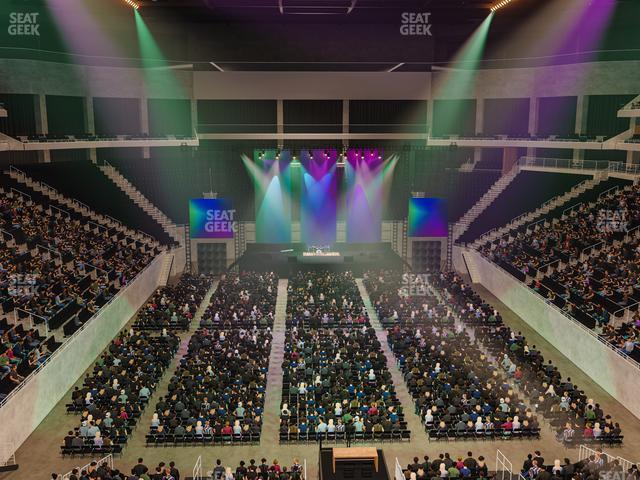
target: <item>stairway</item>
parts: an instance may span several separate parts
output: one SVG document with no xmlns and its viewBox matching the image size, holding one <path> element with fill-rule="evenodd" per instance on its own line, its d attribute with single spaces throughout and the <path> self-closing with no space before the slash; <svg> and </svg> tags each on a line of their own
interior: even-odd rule
<svg viewBox="0 0 640 480">
<path fill-rule="evenodd" d="M 157 222 L 174 241 L 182 243 L 183 239 L 176 224 L 165 214 L 161 211 L 148 199 L 126 178 L 113 166 L 105 162 L 105 164 L 97 167 L 135 203 L 140 206 L 143 210 Z"/>
<path fill-rule="evenodd" d="M 283 376 L 282 365 L 284 358 L 285 328 L 288 283 L 288 279 L 279 279 L 273 331 L 273 338 L 270 355 L 268 371 L 267 385 L 265 395 L 265 403 L 263 423 L 261 438 L 261 444 L 277 444 L 279 440 L 280 413 L 282 396 Z"/>
<path fill-rule="evenodd" d="M 473 242 L 472 247 L 476 248 L 487 242 L 490 242 L 505 235 L 511 230 L 519 227 L 526 223 L 535 222 L 536 219 L 541 217 L 559 206 L 566 204 L 566 203 L 598 185 L 603 180 L 603 176 L 592 179 L 583 181 L 564 194 L 555 197 L 546 202 L 539 208 L 521 215 L 513 219 L 504 226 L 494 230 L 480 237 Z"/>
<path fill-rule="evenodd" d="M 161 286 L 166 286 L 170 277 L 172 268 L 174 262 L 175 254 L 169 251 L 164 256 L 163 262 L 159 276 L 158 285 Z"/>
<path fill-rule="evenodd" d="M 490 206 L 493 202 L 507 187 L 516 177 L 520 170 L 518 164 L 515 164 L 513 168 L 507 173 L 498 179 L 473 206 L 473 207 L 466 212 L 454 226 L 453 231 L 453 242 L 457 241 L 484 210 Z"/>
</svg>

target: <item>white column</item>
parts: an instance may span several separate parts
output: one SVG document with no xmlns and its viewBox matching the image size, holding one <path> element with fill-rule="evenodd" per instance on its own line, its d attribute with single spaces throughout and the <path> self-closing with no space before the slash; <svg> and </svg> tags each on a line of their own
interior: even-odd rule
<svg viewBox="0 0 640 480">
<path fill-rule="evenodd" d="M 485 98 L 478 97 L 476 101 L 476 111 L 475 132 L 476 134 L 481 133 L 485 133 L 483 132 L 484 126 L 484 106 Z"/>
<path fill-rule="evenodd" d="M 85 133 L 95 134 L 95 118 L 93 101 L 93 97 L 89 96 L 90 97 L 84 97 L 84 119 Z M 92 163 L 97 163 L 97 153 L 95 148 L 89 148 L 89 158 Z"/>
<path fill-rule="evenodd" d="M 142 134 L 149 134 L 149 127 L 148 104 L 148 99 L 146 96 L 140 98 L 139 104 L 140 118 L 140 128 Z M 143 147 L 143 158 L 147 159 L 150 158 L 150 147 Z"/>
<path fill-rule="evenodd" d="M 284 120 L 283 103 L 283 99 L 277 99 L 277 134 L 284 134 Z M 284 148 L 284 142 L 281 138 L 278 141 L 278 148 Z"/>
<path fill-rule="evenodd" d="M 589 97 L 585 95 L 581 95 L 577 97 L 576 119 L 575 126 L 575 134 L 582 134 L 586 132 L 588 109 L 588 103 Z M 574 149 L 573 154 L 573 160 L 584 160 L 584 150 Z"/>
<path fill-rule="evenodd" d="M 349 134 L 350 114 L 350 104 L 348 99 L 343 99 L 342 104 L 342 134 Z M 346 138 L 343 141 L 343 147 L 348 148 L 349 142 Z"/>
<path fill-rule="evenodd" d="M 528 131 L 529 135 L 536 135 L 538 131 L 539 99 L 533 95 L 530 99 L 529 108 Z M 527 155 L 532 157 L 536 155 L 536 149 L 533 147 L 527 147 Z"/>
<path fill-rule="evenodd" d="M 192 132 L 193 134 L 197 133 L 198 119 L 197 100 L 195 99 L 190 99 L 190 108 L 191 116 Z"/>
<path fill-rule="evenodd" d="M 37 94 L 34 99 L 35 103 L 34 107 L 35 109 L 35 115 L 36 133 L 43 134 L 49 134 L 46 102 L 46 98 L 44 94 Z M 51 161 L 50 152 L 49 150 L 38 151 L 38 158 L 39 162 L 48 163 Z"/>
</svg>

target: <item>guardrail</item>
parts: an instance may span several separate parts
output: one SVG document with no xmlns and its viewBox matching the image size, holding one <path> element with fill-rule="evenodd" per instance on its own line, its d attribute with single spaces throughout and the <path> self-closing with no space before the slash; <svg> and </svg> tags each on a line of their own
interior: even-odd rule
<svg viewBox="0 0 640 480">
<path fill-rule="evenodd" d="M 63 214 L 64 214 L 68 217 L 66 218 L 71 218 L 71 214 L 68 211 L 58 207 L 52 204 L 50 204 L 49 207 L 51 209 L 56 210 Z"/>
<path fill-rule="evenodd" d="M 80 335 L 91 322 L 104 311 L 104 308 L 112 303 L 117 299 L 124 295 L 126 288 L 124 288 L 119 291 L 110 299 L 90 318 L 73 334 L 65 340 L 59 348 L 54 352 L 19 384 L 4 398 L 0 402 L 0 408 L 9 401 L 35 377 L 51 360 L 59 355 L 70 345 L 72 341 Z M 156 262 L 161 261 L 164 256 L 160 255 L 155 258 L 128 283 L 131 284 L 152 266 Z"/>
<path fill-rule="evenodd" d="M 531 288 L 499 265 L 484 257 L 478 250 L 473 250 L 479 255 L 496 268 L 497 268 L 513 279 L 519 287 L 537 296 L 550 307 L 556 310 L 568 319 L 608 348 L 615 352 L 632 366 L 640 370 L 640 363 L 626 355 L 620 348 L 612 344 L 590 329 L 556 305 L 543 296 L 538 292 Z M 576 307 L 578 306 L 568 300 L 566 302 Z M 551 291 L 549 288 L 541 284 L 546 289 Z M 591 318 L 594 319 L 590 315 L 586 314 Z"/>
<path fill-rule="evenodd" d="M 14 241 L 15 241 L 15 239 L 14 235 L 6 230 L 0 228 L 0 233 L 5 234 L 3 235 L 7 235 L 12 238 L 10 239 Z"/>
<path fill-rule="evenodd" d="M 32 201 L 32 196 L 20 190 L 13 187 L 10 188 L 11 192 L 17 193 L 20 196 L 28 198 L 29 201 Z"/>
<path fill-rule="evenodd" d="M 18 316 L 17 312 L 23 312 L 28 315 L 30 323 L 30 328 L 33 328 L 33 317 L 41 319 L 45 327 L 45 337 L 49 336 L 48 318 L 42 316 L 21 308 L 16 307 L 14 310 L 14 324 L 17 325 L 17 316 Z M 4 400 L 0 404 L 0 408 L 4 402 Z"/>
<path fill-rule="evenodd" d="M 609 170 L 610 164 L 615 162 L 606 161 L 586 160 L 566 159 L 539 157 L 522 156 L 518 161 L 519 165 L 527 166 L 568 169 L 577 170 Z"/>
<path fill-rule="evenodd" d="M 110 469 L 113 469 L 114 465 L 113 456 L 114 455 L 110 454 L 94 462 L 99 466 L 105 464 L 106 462 Z M 78 474 L 81 474 L 83 470 L 88 470 L 92 462 L 91 462 L 81 467 L 77 467 Z M 73 474 L 73 471 L 70 471 L 62 476 L 62 480 L 69 480 Z"/>
</svg>

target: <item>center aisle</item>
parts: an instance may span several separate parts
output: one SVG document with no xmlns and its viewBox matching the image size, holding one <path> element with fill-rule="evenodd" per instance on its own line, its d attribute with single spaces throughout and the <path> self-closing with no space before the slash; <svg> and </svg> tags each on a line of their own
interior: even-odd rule
<svg viewBox="0 0 640 480">
<path fill-rule="evenodd" d="M 275 311 L 273 333 L 273 341 L 270 354 L 266 393 L 265 396 L 265 405 L 261 441 L 261 446 L 268 445 L 277 445 L 279 441 L 280 408 L 281 402 L 283 379 L 282 365 L 284 357 L 285 327 L 287 300 L 288 279 L 279 279 Z"/>
<path fill-rule="evenodd" d="M 413 399 L 407 388 L 406 384 L 400 370 L 397 365 L 394 355 L 389 346 L 387 339 L 387 333 L 380 323 L 376 311 L 373 307 L 370 298 L 361 278 L 355 280 L 368 314 L 370 322 L 376 333 L 377 337 L 387 361 L 387 367 L 392 377 L 397 397 L 400 401 L 403 407 L 408 428 L 411 430 L 411 444 L 426 444 L 427 437 L 420 418 L 415 412 L 415 407 Z"/>
</svg>

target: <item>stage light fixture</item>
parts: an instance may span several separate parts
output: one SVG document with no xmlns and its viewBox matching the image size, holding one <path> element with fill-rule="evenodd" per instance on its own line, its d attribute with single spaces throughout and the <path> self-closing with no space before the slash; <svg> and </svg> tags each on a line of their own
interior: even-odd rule
<svg viewBox="0 0 640 480">
<path fill-rule="evenodd" d="M 506 6 L 512 2 L 514 0 L 503 0 L 498 3 L 490 8 L 491 12 L 495 12 L 500 9 Z"/>
<path fill-rule="evenodd" d="M 134 0 L 123 0 L 124 2 L 125 3 L 136 10 L 139 9 L 140 5 Z"/>
</svg>

